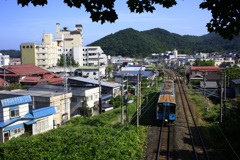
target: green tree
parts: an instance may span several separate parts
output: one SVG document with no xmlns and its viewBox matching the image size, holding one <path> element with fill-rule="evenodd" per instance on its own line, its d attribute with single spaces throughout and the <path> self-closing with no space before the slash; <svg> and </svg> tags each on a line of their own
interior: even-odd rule
<svg viewBox="0 0 240 160">
<path fill-rule="evenodd" d="M 75 61 L 73 57 L 67 55 L 66 58 L 66 65 L 69 66 L 78 67 L 79 65 L 79 63 Z M 64 66 L 64 54 L 61 54 L 60 57 L 59 66 Z"/>
<path fill-rule="evenodd" d="M 201 59 L 197 58 L 194 63 L 193 66 L 215 66 L 215 62 L 212 60 L 206 60 L 208 61 L 204 60 L 202 61 Z"/>
<path fill-rule="evenodd" d="M 119 95 L 114 98 L 111 98 L 109 103 L 113 105 L 115 107 L 113 108 L 117 108 L 121 106 L 121 96 Z"/>
<path fill-rule="evenodd" d="M 226 73 L 227 83 L 230 82 L 232 81 L 230 80 L 236 79 L 240 79 L 240 68 L 236 65 L 235 65 L 232 67 L 226 68 Z"/>
<path fill-rule="evenodd" d="M 209 32 L 213 32 L 218 33 L 223 37 L 229 39 L 233 39 L 234 36 L 239 34 L 240 30 L 240 16 L 239 12 L 240 8 L 240 2 L 237 0 L 233 0 L 229 1 L 225 0 L 220 1 L 214 0 L 205 0 L 200 4 L 200 8 L 209 10 L 212 14 L 212 18 L 208 24 L 207 22 L 207 27 Z M 116 0 L 90 0 L 86 1 L 78 0 L 64 0 L 64 4 L 65 2 L 70 8 L 72 7 L 81 8 L 83 5 L 88 13 L 89 12 L 91 15 L 90 17 L 94 23 L 99 21 L 103 24 L 107 21 L 111 23 L 115 22 L 119 18 L 114 8 L 114 4 Z M 176 0 L 127 0 L 127 4 L 130 11 L 135 13 L 152 12 L 156 9 L 156 5 L 161 5 L 165 8 L 169 8 L 177 4 Z M 48 0 L 18 0 L 18 4 L 22 4 L 22 7 L 27 6 L 30 2 L 35 6 L 39 5 L 43 6 L 48 4 Z"/>
<path fill-rule="evenodd" d="M 92 110 L 89 108 L 86 100 L 85 99 L 82 103 L 82 107 L 80 111 L 80 114 L 85 117 L 89 117 L 92 116 Z"/>
<path fill-rule="evenodd" d="M 106 69 L 106 70 L 108 74 L 108 78 L 110 78 L 110 74 L 113 70 L 113 66 L 112 65 L 108 65 Z"/>
</svg>

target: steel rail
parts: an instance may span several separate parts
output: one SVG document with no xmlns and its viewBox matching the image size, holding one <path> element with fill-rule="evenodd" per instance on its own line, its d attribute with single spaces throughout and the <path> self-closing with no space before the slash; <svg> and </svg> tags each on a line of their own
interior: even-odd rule
<svg viewBox="0 0 240 160">
<path fill-rule="evenodd" d="M 189 123 L 187 116 L 187 115 L 183 99 L 183 95 L 181 93 L 180 84 L 181 86 L 180 81 L 178 76 L 175 72 L 176 79 L 178 84 L 179 92 L 181 99 L 185 115 L 186 120 L 189 133 L 192 144 L 193 152 L 194 150 L 195 159 L 198 160 L 198 158 L 195 146 L 193 139 L 192 133 Z"/>
<path fill-rule="evenodd" d="M 188 106 L 189 109 L 193 120 L 194 124 L 199 136 L 202 146 L 203 149 L 207 159 L 209 160 L 209 157 L 204 143 L 200 132 L 196 123 L 196 121 L 193 115 L 192 110 L 190 106 L 188 98 L 184 89 L 183 85 L 181 85 L 184 95 L 185 95 Z"/>
<path fill-rule="evenodd" d="M 164 125 L 164 116 L 163 114 L 163 118 L 161 127 L 159 136 L 159 140 L 158 147 L 156 160 L 159 160 L 159 158 L 161 150 L 162 137 L 162 133 Z M 165 111 L 165 106 L 164 108 L 164 113 Z"/>
</svg>

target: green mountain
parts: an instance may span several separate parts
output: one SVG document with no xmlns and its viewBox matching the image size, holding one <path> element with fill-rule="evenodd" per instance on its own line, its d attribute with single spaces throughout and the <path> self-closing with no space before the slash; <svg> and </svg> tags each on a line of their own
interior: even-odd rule
<svg viewBox="0 0 240 160">
<path fill-rule="evenodd" d="M 20 58 L 21 56 L 21 51 L 17 50 L 0 50 L 0 53 L 7 55 L 11 56 L 9 57 L 12 58 Z"/>
<path fill-rule="evenodd" d="M 145 31 L 139 31 L 129 28 L 106 36 L 88 45 L 89 46 L 100 46 L 107 55 L 117 56 L 118 55 L 136 57 L 144 57 L 149 56 L 153 53 L 164 53 L 170 50 L 177 49 L 180 54 L 193 54 L 194 51 L 201 52 L 240 52 L 240 36 L 235 37 L 232 41 L 225 40 L 218 35 L 214 33 L 208 34 L 201 36 L 194 36 L 186 35 L 182 36 L 174 33 L 171 33 L 165 30 L 158 28 L 153 29 Z"/>
</svg>

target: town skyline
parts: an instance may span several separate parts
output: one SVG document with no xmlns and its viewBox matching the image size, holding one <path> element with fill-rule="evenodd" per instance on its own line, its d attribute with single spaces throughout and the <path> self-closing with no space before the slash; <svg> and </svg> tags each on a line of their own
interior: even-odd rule
<svg viewBox="0 0 240 160">
<path fill-rule="evenodd" d="M 35 7 L 31 4 L 27 7 L 21 7 L 21 5 L 17 5 L 17 1 L 13 2 L 7 1 L 0 1 L 0 7 L 2 18 L 2 24 L 0 27 L 1 40 L 0 38 L 0 50 L 14 49 L 19 50 L 20 43 L 31 42 L 41 42 L 43 33 L 47 33 L 56 34 L 56 23 L 60 23 L 61 27 L 68 27 L 69 30 L 73 30 L 76 24 L 83 24 L 83 47 L 112 33 L 128 28 L 132 28 L 136 30 L 141 31 L 157 28 L 161 28 L 173 33 L 184 35 L 191 35 L 200 36 L 208 33 L 206 26 L 206 23 L 211 19 L 211 13 L 205 10 L 199 9 L 200 0 L 193 2 L 188 0 L 186 1 L 178 1 L 177 5 L 169 9 L 162 8 L 161 6 L 157 6 L 153 14 L 149 13 L 137 14 L 130 12 L 125 2 L 116 1 L 115 9 L 118 15 L 118 20 L 114 23 L 110 24 L 108 22 L 102 25 L 101 23 L 92 22 L 90 18 L 90 14 L 85 12 L 85 8 L 78 9 L 76 8 L 70 8 L 62 2 L 56 3 L 49 1 L 47 6 L 41 7 L 39 6 Z"/>
</svg>

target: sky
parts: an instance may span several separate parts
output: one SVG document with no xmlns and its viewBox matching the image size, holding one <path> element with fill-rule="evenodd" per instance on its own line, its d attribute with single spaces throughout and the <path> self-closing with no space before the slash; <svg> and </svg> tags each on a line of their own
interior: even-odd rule
<svg viewBox="0 0 240 160">
<path fill-rule="evenodd" d="M 37 43 L 41 41 L 43 33 L 51 33 L 54 35 L 56 32 L 56 23 L 60 23 L 61 29 L 66 26 L 70 30 L 74 30 L 76 24 L 83 24 L 83 47 L 106 36 L 127 28 L 132 28 L 139 31 L 149 30 L 155 28 L 162 28 L 172 33 L 176 33 L 182 35 L 191 35 L 200 36 L 208 33 L 206 25 L 211 19 L 211 14 L 209 11 L 200 9 L 199 4 L 204 0 L 177 0 L 177 5 L 167 9 L 157 5 L 156 10 L 152 13 L 144 13 L 140 14 L 136 13 L 131 13 L 126 3 L 126 0 L 115 0 L 115 9 L 118 15 L 118 19 L 113 23 L 106 22 L 104 25 L 99 22 L 92 22 L 90 15 L 91 14 L 86 12 L 84 6 L 81 9 L 68 7 L 62 0 L 48 0 L 48 4 L 44 6 L 40 6 L 34 7 L 31 3 L 29 6 L 23 7 L 17 4 L 17 0 L 0 0 L 0 50 L 4 50 L 11 49 L 20 50 L 20 44 L 23 43 L 30 42 Z"/>
</svg>

